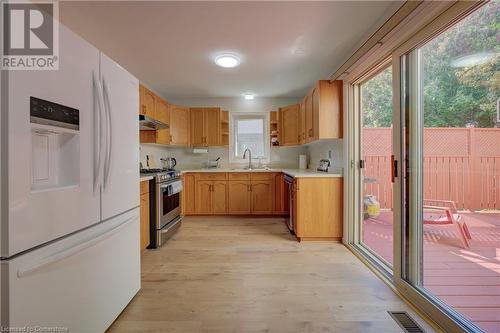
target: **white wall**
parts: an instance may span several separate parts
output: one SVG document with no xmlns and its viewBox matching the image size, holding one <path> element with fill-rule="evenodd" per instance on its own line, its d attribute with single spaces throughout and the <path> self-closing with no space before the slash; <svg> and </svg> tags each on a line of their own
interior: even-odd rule
<svg viewBox="0 0 500 333">
<path fill-rule="evenodd" d="M 331 163 L 331 166 L 337 169 L 341 169 L 344 167 L 343 144 L 343 139 L 336 139 L 332 140 L 324 140 L 313 142 L 307 145 L 308 154 L 309 160 L 309 169 L 315 169 L 318 164 L 320 159 L 329 159 Z"/>
</svg>

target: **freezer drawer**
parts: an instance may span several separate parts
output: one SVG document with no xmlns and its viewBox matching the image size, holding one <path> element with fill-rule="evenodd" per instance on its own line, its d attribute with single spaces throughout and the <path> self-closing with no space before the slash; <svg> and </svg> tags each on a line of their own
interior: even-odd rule
<svg viewBox="0 0 500 333">
<path fill-rule="evenodd" d="M 31 326 L 66 327 L 71 332 L 104 332 L 117 317 L 140 288 L 139 215 L 138 209 L 133 210 L 62 240 L 2 263 L 2 326 L 19 327 Z"/>
</svg>

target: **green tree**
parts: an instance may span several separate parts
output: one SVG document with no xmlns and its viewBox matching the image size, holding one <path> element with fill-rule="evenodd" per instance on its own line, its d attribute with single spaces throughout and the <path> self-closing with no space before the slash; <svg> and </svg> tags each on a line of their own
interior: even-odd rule
<svg viewBox="0 0 500 333">
<path fill-rule="evenodd" d="M 423 46 L 420 50 L 420 54 L 423 82 L 424 126 L 429 127 L 464 127 L 473 125 L 479 127 L 494 127 L 496 117 L 496 102 L 500 95 L 500 1 L 491 1 Z M 392 120 L 392 75 L 390 67 L 362 85 L 362 106 L 364 125 L 368 127 L 390 127 Z M 470 63 L 464 63 L 465 57 L 469 57 Z"/>
</svg>

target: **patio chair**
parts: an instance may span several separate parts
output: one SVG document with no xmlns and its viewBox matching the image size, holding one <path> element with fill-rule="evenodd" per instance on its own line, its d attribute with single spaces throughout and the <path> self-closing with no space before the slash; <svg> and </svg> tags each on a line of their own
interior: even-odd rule
<svg viewBox="0 0 500 333">
<path fill-rule="evenodd" d="M 424 206 L 423 223 L 430 225 L 440 225 L 453 224 L 456 226 L 464 248 L 469 249 L 469 240 L 472 238 L 463 216 L 458 213 L 458 212 L 454 201 L 430 199 L 424 199 Z"/>
</svg>

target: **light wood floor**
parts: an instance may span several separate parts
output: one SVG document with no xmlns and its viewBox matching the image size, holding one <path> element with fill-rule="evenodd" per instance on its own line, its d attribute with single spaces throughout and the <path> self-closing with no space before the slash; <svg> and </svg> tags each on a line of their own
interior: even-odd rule
<svg viewBox="0 0 500 333">
<path fill-rule="evenodd" d="M 284 332 L 364 332 L 388 333 L 402 331 L 386 312 L 389 310 L 408 310 L 429 333 L 433 331 L 419 318 L 380 280 L 341 244 L 329 242 L 297 243 L 288 232 L 282 219 L 232 218 L 221 217 L 207 218 L 190 217 L 185 219 L 180 231 L 160 250 L 147 250 L 142 256 L 142 289 L 111 327 L 110 332 Z"/>
</svg>

